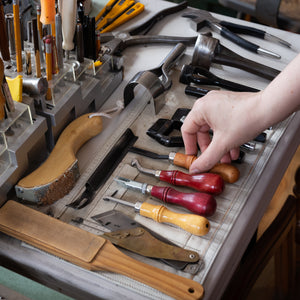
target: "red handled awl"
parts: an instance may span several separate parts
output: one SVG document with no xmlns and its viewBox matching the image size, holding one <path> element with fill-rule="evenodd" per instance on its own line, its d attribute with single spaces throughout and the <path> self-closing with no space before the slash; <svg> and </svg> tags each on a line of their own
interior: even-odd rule
<svg viewBox="0 0 300 300">
<path fill-rule="evenodd" d="M 131 162 L 131 165 L 136 167 L 141 173 L 148 174 L 152 175 L 159 178 L 162 181 L 178 186 L 182 186 L 189 187 L 202 192 L 213 194 L 219 194 L 223 191 L 224 187 L 224 181 L 220 175 L 211 173 L 204 173 L 192 175 L 176 170 L 156 170 L 145 168 L 141 166 L 137 159 L 133 159 Z"/>
<path fill-rule="evenodd" d="M 215 199 L 212 195 L 205 193 L 183 193 L 176 190 L 172 188 L 168 187 L 153 186 L 148 184 L 135 181 L 121 177 L 114 178 L 117 183 L 118 183 L 130 189 L 137 190 L 145 194 L 149 194 L 154 197 L 163 201 L 163 202 L 170 203 L 182 206 L 195 213 L 199 215 L 207 217 L 213 215 L 216 209 L 217 204 Z"/>
</svg>

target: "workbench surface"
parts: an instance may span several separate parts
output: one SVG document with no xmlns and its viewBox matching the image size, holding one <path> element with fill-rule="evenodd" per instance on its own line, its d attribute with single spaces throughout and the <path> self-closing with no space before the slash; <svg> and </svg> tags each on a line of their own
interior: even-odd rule
<svg viewBox="0 0 300 300">
<path fill-rule="evenodd" d="M 172 72 L 172 87 L 164 95 L 165 106 L 155 116 L 150 94 L 143 90 L 137 90 L 135 98 L 122 112 L 115 114 L 111 120 L 105 119 L 103 132 L 84 145 L 77 155 L 81 175 L 75 188 L 65 197 L 49 207 L 38 208 L 42 211 L 51 213 L 62 220 L 97 234 L 102 234 L 105 230 L 90 217 L 95 215 L 113 209 L 122 211 L 144 225 L 161 234 L 178 245 L 198 252 L 201 258 L 198 272 L 194 275 L 182 271 L 178 271 L 157 261 L 126 253 L 134 258 L 200 282 L 204 286 L 205 294 L 204 299 L 219 299 L 224 291 L 275 191 L 300 141 L 299 129 L 300 121 L 300 114 L 296 113 L 281 123 L 267 130 L 267 143 L 258 145 L 254 152 L 247 152 L 243 164 L 237 165 L 242 175 L 235 184 L 226 184 L 225 190 L 221 195 L 216 197 L 218 205 L 216 214 L 210 218 L 211 230 L 205 237 L 196 237 L 178 228 L 155 222 L 137 215 L 131 209 L 102 199 L 104 195 L 109 195 L 117 189 L 119 197 L 132 202 L 137 200 L 160 204 L 152 198 L 119 187 L 112 179 L 116 176 L 122 176 L 151 184 L 164 185 L 154 178 L 139 174 L 136 169 L 130 166 L 131 159 L 137 157 L 144 167 L 162 170 L 176 168 L 161 160 L 153 160 L 128 153 L 99 191 L 91 204 L 80 210 L 65 207 L 82 193 L 86 181 L 124 131 L 129 127 L 138 138 L 135 146 L 166 154 L 172 151 L 184 152 L 184 148 L 168 148 L 161 145 L 146 135 L 147 129 L 159 118 L 171 118 L 177 108 L 191 108 L 196 98 L 184 94 L 185 85 L 178 82 L 181 66 L 191 62 L 194 47 L 187 47 L 184 56 Z M 59 290 L 77 299 L 171 299 L 152 288 L 123 276 L 104 272 L 91 272 L 27 245 L 1 233 L 0 238 L 0 259 L 4 266 L 10 267 L 46 285 Z M 100 110 L 104 110 L 115 106 L 118 100 L 123 100 L 123 90 L 127 83 L 137 72 L 152 69 L 158 66 L 173 47 L 172 45 L 141 45 L 128 48 L 123 51 L 124 65 L 124 80 Z M 247 58 L 281 70 L 296 56 L 300 49 L 300 35 L 250 23 L 254 27 L 260 28 L 291 43 L 294 48 L 288 49 L 276 44 L 247 36 L 248 39 L 281 55 L 280 60 L 260 56 L 242 49 L 214 33 L 213 36 L 219 39 L 222 45 Z M 190 19 L 182 18 L 182 12 L 163 18 L 148 34 L 186 36 L 196 36 Z M 214 64 L 210 71 L 221 77 L 262 90 L 270 81 L 240 70 Z M 145 5 L 145 11 L 122 27 L 120 31 L 144 22 L 159 10 L 175 4 L 157 0 L 141 0 Z M 246 22 L 215 14 L 219 19 L 241 23 Z M 184 209 L 169 205 L 165 205 L 170 209 L 185 213 Z M 79 217 L 84 219 L 83 223 L 79 225 L 71 221 Z"/>
</svg>

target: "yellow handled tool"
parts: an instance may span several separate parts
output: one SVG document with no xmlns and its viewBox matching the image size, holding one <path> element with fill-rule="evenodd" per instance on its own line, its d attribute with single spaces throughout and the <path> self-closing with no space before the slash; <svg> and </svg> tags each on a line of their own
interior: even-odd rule
<svg viewBox="0 0 300 300">
<path fill-rule="evenodd" d="M 102 33 L 108 32 L 123 24 L 133 18 L 139 14 L 144 10 L 144 6 L 143 4 L 138 2 L 138 3 L 135 4 L 119 17 L 111 24 L 103 29 L 101 32 Z"/>
<path fill-rule="evenodd" d="M 111 200 L 134 208 L 141 215 L 152 219 L 157 222 L 166 223 L 170 223 L 179 227 L 195 235 L 200 236 L 207 234 L 210 228 L 210 223 L 205 217 L 193 214 L 181 214 L 173 212 L 169 210 L 165 207 L 161 205 L 154 205 L 144 202 L 137 202 L 134 204 L 117 198 L 111 197 L 105 197 L 104 200 Z"/>
<path fill-rule="evenodd" d="M 99 13 L 95 18 L 95 22 L 97 23 L 100 19 L 105 17 L 107 14 L 107 13 L 111 11 L 113 7 L 118 1 L 119 0 L 110 0 L 105 6 Z"/>
<path fill-rule="evenodd" d="M 100 30 L 100 31 L 106 27 L 111 24 L 120 16 L 131 7 L 135 4 L 135 1 L 133 0 L 119 0 L 113 7 L 111 11 L 102 19 L 100 20 L 98 24 L 96 24 L 96 30 Z"/>
<path fill-rule="evenodd" d="M 22 56 L 21 37 L 20 23 L 19 8 L 19 0 L 13 0 L 13 6 L 14 24 L 15 44 L 16 52 L 16 56 L 17 72 L 22 72 L 23 69 L 22 64 Z"/>
</svg>

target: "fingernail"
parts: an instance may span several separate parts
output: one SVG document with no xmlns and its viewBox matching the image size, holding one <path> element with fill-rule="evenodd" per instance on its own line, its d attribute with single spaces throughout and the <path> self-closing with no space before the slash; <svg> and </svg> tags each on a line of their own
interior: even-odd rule
<svg viewBox="0 0 300 300">
<path fill-rule="evenodd" d="M 200 170 L 196 168 L 191 169 L 189 170 L 190 174 L 196 174 L 200 173 Z"/>
</svg>

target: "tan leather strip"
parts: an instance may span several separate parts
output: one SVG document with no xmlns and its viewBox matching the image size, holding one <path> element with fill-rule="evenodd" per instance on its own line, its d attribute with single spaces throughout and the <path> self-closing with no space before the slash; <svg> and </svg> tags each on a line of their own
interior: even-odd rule
<svg viewBox="0 0 300 300">
<path fill-rule="evenodd" d="M 43 246 L 44 250 L 51 249 L 51 252 L 63 253 L 66 255 L 72 256 L 85 262 L 91 262 L 104 244 L 106 240 L 103 238 L 90 233 L 74 226 L 68 224 L 11 200 L 10 199 L 0 210 L 0 230 L 5 233 L 11 235 L 31 244 Z"/>
</svg>

